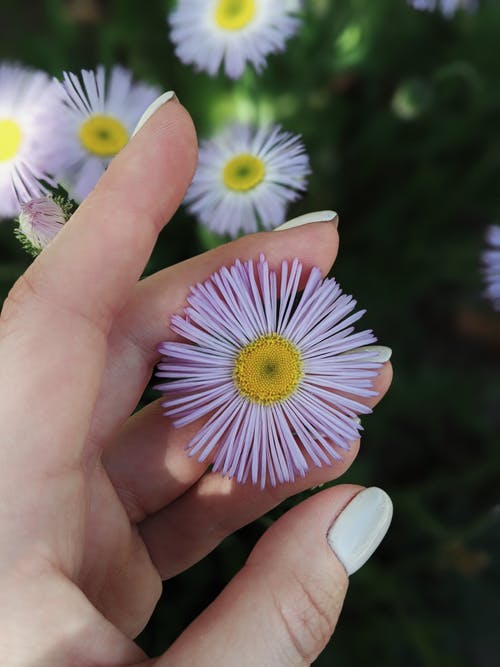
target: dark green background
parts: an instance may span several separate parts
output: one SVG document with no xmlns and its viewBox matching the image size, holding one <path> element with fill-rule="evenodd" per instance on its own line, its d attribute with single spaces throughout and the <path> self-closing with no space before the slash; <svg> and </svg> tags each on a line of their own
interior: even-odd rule
<svg viewBox="0 0 500 667">
<path fill-rule="evenodd" d="M 175 91 L 192 114 L 201 138 L 233 119 L 275 119 L 304 137 L 313 168 L 308 194 L 290 210 L 290 216 L 317 209 L 334 208 L 341 214 L 341 248 L 334 275 L 369 311 L 364 320 L 394 352 L 395 380 L 390 394 L 365 422 L 366 436 L 358 459 L 344 479 L 387 489 L 396 504 L 392 530 L 377 555 L 354 577 L 336 635 L 316 664 L 451 667 L 499 665 L 500 445 L 500 318 L 481 297 L 480 255 L 485 227 L 500 218 L 500 3 L 483 0 L 478 15 L 459 14 L 454 21 L 409 9 L 403 0 L 316 0 L 305 3 L 304 26 L 283 55 L 269 57 L 269 68 L 258 78 L 249 71 L 239 83 L 198 74 L 176 60 L 165 27 L 166 2 L 122 0 L 24 1 L 0 0 L 0 58 L 33 65 L 53 73 L 119 62 L 131 68 L 138 77 Z M 140 642 L 151 654 L 160 653 L 239 569 L 260 533 L 287 507 L 283 507 L 231 537 L 199 565 L 165 585 L 165 594 Z M 146 273 L 200 252 L 216 241 L 199 233 L 193 220 L 182 209 L 162 234 Z M 30 261 L 13 238 L 11 222 L 0 225 L 0 291 L 1 297 Z"/>
</svg>

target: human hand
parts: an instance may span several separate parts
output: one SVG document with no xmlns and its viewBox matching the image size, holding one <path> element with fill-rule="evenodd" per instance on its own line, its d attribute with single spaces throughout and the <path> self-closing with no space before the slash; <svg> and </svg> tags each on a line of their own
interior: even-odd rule
<svg viewBox="0 0 500 667">
<path fill-rule="evenodd" d="M 334 629 L 347 587 L 347 574 L 375 549 L 391 518 L 386 495 L 372 490 L 359 495 L 360 487 L 344 485 L 322 491 L 290 511 L 263 536 L 239 575 L 159 660 L 149 661 L 132 640 L 146 624 L 160 595 L 162 578 L 169 578 L 199 560 L 231 532 L 258 517 L 290 495 L 343 474 L 356 455 L 358 443 L 335 466 L 312 470 L 304 480 L 262 491 L 205 472 L 205 467 L 182 450 L 193 429 L 174 430 L 162 415 L 159 400 L 130 418 L 158 359 L 157 344 L 168 336 L 169 315 L 182 309 L 189 286 L 236 259 L 256 258 L 262 251 L 277 269 L 283 257 L 298 257 L 306 268 L 317 265 L 326 274 L 335 258 L 339 238 L 334 225 L 325 221 L 284 231 L 251 235 L 137 282 L 161 228 L 179 206 L 196 164 L 196 143 L 192 122 L 176 100 L 162 106 L 114 161 L 98 185 L 59 234 L 16 283 L 4 305 L 0 321 L 1 419 L 3 432 L 0 473 L 0 648 L 3 664 L 13 667 L 72 665 L 259 665 L 288 666 L 309 664 L 323 648 Z M 375 384 L 380 398 L 390 385 L 391 367 L 386 363 Z M 334 527 L 330 547 L 326 537 L 332 523 Z M 354 547 L 366 552 L 355 557 Z"/>
</svg>

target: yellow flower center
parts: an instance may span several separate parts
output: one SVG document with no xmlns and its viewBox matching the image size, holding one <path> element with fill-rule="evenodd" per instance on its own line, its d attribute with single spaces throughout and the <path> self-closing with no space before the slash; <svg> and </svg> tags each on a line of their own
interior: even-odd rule
<svg viewBox="0 0 500 667">
<path fill-rule="evenodd" d="M 229 189 L 240 192 L 244 192 L 254 188 L 262 181 L 265 175 L 265 166 L 262 160 L 250 154 L 240 154 L 228 161 L 224 167 L 223 172 L 223 179 L 224 183 Z"/>
<path fill-rule="evenodd" d="M 241 29 L 251 22 L 255 15 L 256 9 L 255 4 L 255 0 L 219 0 L 215 12 L 215 19 L 218 26 L 223 29 L 232 31 L 236 31 Z"/>
<path fill-rule="evenodd" d="M 268 405 L 285 400 L 295 391 L 303 375 L 301 355 L 297 348 L 288 340 L 278 334 L 274 333 L 261 336 L 241 349 L 236 358 L 233 376 L 238 392 L 251 401 L 263 405 Z"/>
<path fill-rule="evenodd" d="M 9 119 L 0 120 L 0 162 L 7 161 L 13 158 L 18 153 L 22 138 L 22 133 L 18 124 L 12 120 Z"/>
<path fill-rule="evenodd" d="M 118 153 L 126 144 L 129 137 L 126 129 L 122 122 L 111 116 L 100 114 L 96 114 L 87 119 L 81 126 L 79 132 L 79 137 L 82 144 L 86 150 L 100 157 L 112 157 Z"/>
</svg>

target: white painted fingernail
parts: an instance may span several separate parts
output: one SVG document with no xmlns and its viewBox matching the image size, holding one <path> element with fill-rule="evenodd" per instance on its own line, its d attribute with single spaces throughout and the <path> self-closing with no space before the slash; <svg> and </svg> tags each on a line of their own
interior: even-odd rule
<svg viewBox="0 0 500 667">
<path fill-rule="evenodd" d="M 136 134 L 156 111 L 164 104 L 171 100 L 175 97 L 175 91 L 167 91 L 157 98 L 146 110 L 141 117 L 136 126 L 132 134 L 132 138 Z"/>
<path fill-rule="evenodd" d="M 325 210 L 321 211 L 308 213 L 290 220 L 275 228 L 274 231 L 281 231 L 290 229 L 311 223 L 320 222 L 328 222 L 333 223 L 337 228 L 339 220 L 338 214 L 334 211 L 330 210 Z"/>
<path fill-rule="evenodd" d="M 344 567 L 349 576 L 362 567 L 378 547 L 385 535 L 391 522 L 393 513 L 393 506 L 390 497 L 382 490 L 376 487 L 371 487 L 360 492 L 345 508 L 339 515 L 327 534 L 327 542 Z"/>
<path fill-rule="evenodd" d="M 372 345 L 370 346 L 366 346 L 353 349 L 343 353 L 342 352 L 340 356 L 362 352 L 369 352 L 371 356 L 367 356 L 364 360 L 374 362 L 384 363 L 390 360 L 392 353 L 392 349 L 385 346 Z"/>
</svg>

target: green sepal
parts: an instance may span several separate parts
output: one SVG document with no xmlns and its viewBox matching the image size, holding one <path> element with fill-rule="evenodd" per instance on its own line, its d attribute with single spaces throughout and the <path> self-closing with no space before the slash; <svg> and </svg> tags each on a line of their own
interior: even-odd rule
<svg viewBox="0 0 500 667">
<path fill-rule="evenodd" d="M 48 192 L 48 195 L 60 206 L 63 211 L 66 222 L 70 218 L 77 209 L 79 205 L 75 200 L 70 197 L 66 189 L 61 185 L 54 186 L 46 182 L 42 182 Z"/>
<path fill-rule="evenodd" d="M 14 235 L 21 245 L 26 252 L 33 257 L 38 256 L 42 249 L 35 246 L 32 243 L 19 228 L 14 229 Z"/>
</svg>

